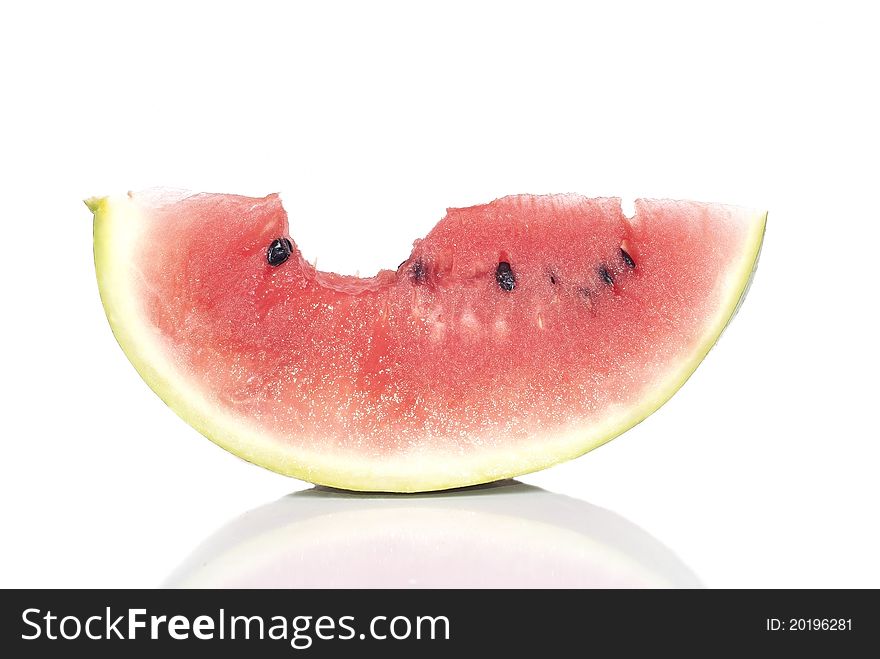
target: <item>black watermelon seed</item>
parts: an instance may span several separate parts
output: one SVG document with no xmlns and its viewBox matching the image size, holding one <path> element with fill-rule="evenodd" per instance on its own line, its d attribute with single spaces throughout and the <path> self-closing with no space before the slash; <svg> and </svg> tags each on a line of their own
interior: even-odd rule
<svg viewBox="0 0 880 659">
<path fill-rule="evenodd" d="M 267 260 L 270 265 L 275 267 L 279 266 L 288 260 L 293 250 L 291 242 L 286 238 L 278 238 L 271 243 L 267 251 Z"/>
<path fill-rule="evenodd" d="M 605 266 L 601 266 L 598 271 L 598 273 L 605 284 L 609 285 L 609 286 L 614 284 L 614 280 L 611 274 Z"/>
<path fill-rule="evenodd" d="M 421 283 L 427 279 L 427 270 L 423 262 L 419 259 L 412 264 L 409 271 L 410 277 L 414 282 Z"/>
<path fill-rule="evenodd" d="M 620 248 L 620 253 L 627 267 L 631 269 L 635 269 L 636 265 L 634 261 L 630 255 L 622 248 Z"/>
<path fill-rule="evenodd" d="M 549 279 L 551 284 L 554 285 L 557 283 L 557 279 L 555 273 L 551 271 L 549 274 Z"/>
<path fill-rule="evenodd" d="M 510 292 L 515 288 L 516 284 L 514 275 L 508 262 L 501 261 L 496 268 L 496 280 L 499 286 L 504 290 Z"/>
</svg>

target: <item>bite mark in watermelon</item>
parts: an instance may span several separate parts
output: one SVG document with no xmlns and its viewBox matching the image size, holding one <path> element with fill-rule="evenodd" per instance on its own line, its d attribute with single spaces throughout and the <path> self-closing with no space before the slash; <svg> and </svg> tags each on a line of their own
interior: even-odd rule
<svg viewBox="0 0 880 659">
<path fill-rule="evenodd" d="M 277 194 L 262 198 L 154 190 L 87 201 L 94 214 L 95 263 L 102 301 L 117 340 L 146 382 L 186 421 L 221 446 L 251 462 L 310 482 L 355 490 L 418 491 L 451 488 L 520 475 L 578 456 L 612 439 L 656 410 L 683 384 L 711 348 L 739 305 L 756 267 L 767 213 L 720 205 L 666 200 L 637 200 L 634 218 L 626 218 L 617 198 L 590 199 L 575 195 L 513 196 L 469 208 L 451 209 L 398 268 L 362 278 L 319 271 L 300 256 Z"/>
</svg>

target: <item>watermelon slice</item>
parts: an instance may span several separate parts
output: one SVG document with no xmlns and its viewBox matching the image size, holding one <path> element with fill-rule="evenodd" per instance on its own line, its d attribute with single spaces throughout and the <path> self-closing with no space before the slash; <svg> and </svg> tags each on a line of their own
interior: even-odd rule
<svg viewBox="0 0 880 659">
<path fill-rule="evenodd" d="M 531 472 L 587 452 L 637 424 L 666 401 L 697 367 L 737 309 L 757 264 L 767 213 L 695 202 L 638 200 L 631 220 L 623 215 L 619 198 L 590 199 L 575 195 L 513 196 L 471 208 L 451 209 L 399 267 L 364 279 L 319 271 L 302 257 L 288 231 L 287 217 L 276 194 L 264 198 L 154 190 L 86 201 L 94 216 L 95 263 L 102 301 L 116 338 L 145 381 L 184 419 L 216 443 L 251 462 L 311 482 L 355 490 L 426 491 L 486 482 Z"/>
</svg>

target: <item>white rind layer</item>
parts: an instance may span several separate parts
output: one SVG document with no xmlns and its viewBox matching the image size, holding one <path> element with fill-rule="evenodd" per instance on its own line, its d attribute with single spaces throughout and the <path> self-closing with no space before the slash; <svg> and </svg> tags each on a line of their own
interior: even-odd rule
<svg viewBox="0 0 880 659">
<path fill-rule="evenodd" d="M 139 271 L 130 264 L 142 231 L 149 225 L 138 199 L 149 201 L 145 206 L 182 199 L 188 193 L 169 191 L 91 199 L 85 202 L 94 213 L 94 252 L 99 291 L 110 325 L 120 346 L 146 383 L 184 420 L 220 446 L 246 460 L 282 474 L 313 483 L 352 490 L 406 492 L 438 490 L 493 481 L 533 472 L 581 455 L 605 443 L 642 421 L 667 401 L 680 388 L 711 349 L 740 304 L 756 267 L 766 224 L 766 212 L 740 211 L 748 227 L 738 260 L 728 268 L 715 317 L 708 319 L 703 335 L 691 354 L 666 374 L 648 394 L 632 406 L 611 411 L 599 424 L 586 425 L 575 423 L 557 433 L 537 436 L 515 446 L 476 449 L 462 454 L 432 450 L 428 441 L 422 448 L 384 459 L 338 451 L 311 451 L 293 447 L 256 429 L 249 419 L 234 414 L 211 400 L 211 396 L 174 366 L 163 347 L 158 330 L 147 320 L 139 305 Z"/>
</svg>

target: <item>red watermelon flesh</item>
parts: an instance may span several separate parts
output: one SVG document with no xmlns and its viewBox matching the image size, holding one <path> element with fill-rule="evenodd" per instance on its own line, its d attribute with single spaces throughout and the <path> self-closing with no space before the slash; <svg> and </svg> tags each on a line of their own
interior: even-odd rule
<svg viewBox="0 0 880 659">
<path fill-rule="evenodd" d="M 668 399 L 700 362 L 736 310 L 757 260 L 767 214 L 733 207 L 690 202 L 638 200 L 634 218 L 624 217 L 619 199 L 590 199 L 574 195 L 514 196 L 470 208 L 452 209 L 399 267 L 366 279 L 321 272 L 304 260 L 290 235 L 287 218 L 277 194 L 261 199 L 229 195 L 151 191 L 88 201 L 95 213 L 96 266 L 102 298 L 117 339 L 143 377 L 180 415 L 214 441 L 252 462 L 313 482 L 353 489 L 401 491 L 441 489 L 519 475 L 586 452 L 637 423 Z M 285 262 L 271 266 L 266 251 L 280 237 L 293 251 Z"/>
</svg>

